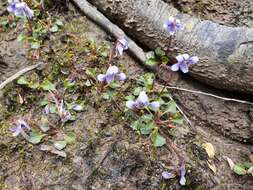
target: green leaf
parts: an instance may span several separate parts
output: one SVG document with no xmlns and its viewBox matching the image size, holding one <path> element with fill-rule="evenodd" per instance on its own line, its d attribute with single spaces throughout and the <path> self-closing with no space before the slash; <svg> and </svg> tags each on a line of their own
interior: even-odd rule
<svg viewBox="0 0 253 190">
<path fill-rule="evenodd" d="M 156 56 L 160 57 L 165 56 L 165 52 L 159 47 L 160 48 L 156 48 L 155 51 Z"/>
<path fill-rule="evenodd" d="M 76 134 L 74 132 L 70 132 L 66 135 L 65 140 L 68 144 L 74 143 L 76 139 Z"/>
<path fill-rule="evenodd" d="M 103 93 L 102 96 L 104 100 L 109 100 L 110 98 L 109 94 L 107 93 Z"/>
<path fill-rule="evenodd" d="M 54 147 L 58 150 L 62 150 L 66 147 L 67 143 L 66 141 L 58 141 L 54 142 Z"/>
<path fill-rule="evenodd" d="M 142 87 L 136 87 L 133 92 L 134 95 L 137 96 L 139 95 L 142 90 Z"/>
<path fill-rule="evenodd" d="M 39 88 L 40 84 L 36 82 L 30 82 L 28 86 L 29 86 L 29 88 L 35 89 Z"/>
<path fill-rule="evenodd" d="M 167 64 L 169 62 L 169 58 L 166 56 L 164 56 L 160 59 L 162 60 L 162 64 Z"/>
<path fill-rule="evenodd" d="M 134 100 L 135 98 L 135 96 L 131 95 L 127 95 L 129 96 L 125 96 L 125 100 Z"/>
<path fill-rule="evenodd" d="M 179 118 L 172 119 L 172 120 L 175 124 L 182 125 L 183 125 L 184 121 L 185 120 L 181 117 Z"/>
<path fill-rule="evenodd" d="M 63 82 L 64 88 L 67 89 L 73 88 L 75 86 L 75 82 L 70 81 L 72 80 L 65 79 Z"/>
<path fill-rule="evenodd" d="M 138 119 L 138 120 L 133 122 L 130 126 L 133 130 L 140 131 L 142 135 L 143 134 L 150 134 L 153 128 L 154 129 L 156 127 L 153 121 L 153 119 L 152 115 L 143 115 L 143 116 Z"/>
<path fill-rule="evenodd" d="M 21 76 L 17 81 L 18 84 L 23 85 L 28 85 L 29 83 L 26 77 L 25 76 Z"/>
<path fill-rule="evenodd" d="M 252 167 L 253 167 L 253 163 L 249 162 L 244 162 L 239 164 L 237 165 L 239 165 L 246 169 L 248 169 Z"/>
<path fill-rule="evenodd" d="M 178 111 L 177 113 L 173 115 L 172 120 L 175 124 L 182 125 L 183 125 L 184 120 L 182 116 Z"/>
<path fill-rule="evenodd" d="M 54 24 L 50 29 L 51 32 L 55 33 L 59 31 L 59 29 L 58 25 Z"/>
<path fill-rule="evenodd" d="M 247 171 L 242 167 L 237 164 L 235 164 L 233 168 L 233 171 L 238 175 L 246 175 L 247 173 Z"/>
<path fill-rule="evenodd" d="M 56 89 L 54 84 L 49 81 L 50 80 L 45 79 L 40 85 L 41 88 L 46 91 L 55 91 Z"/>
<path fill-rule="evenodd" d="M 166 142 L 165 138 L 159 135 L 158 134 L 154 143 L 155 148 L 156 147 L 160 147 L 166 144 Z"/>
<path fill-rule="evenodd" d="M 40 104 L 38 105 L 42 106 L 46 106 L 48 104 L 48 100 L 47 99 L 44 99 L 38 103 Z"/>
<path fill-rule="evenodd" d="M 39 49 L 40 47 L 40 43 L 38 42 L 32 42 L 31 45 L 31 49 Z"/>
<path fill-rule="evenodd" d="M 140 80 L 143 84 L 147 91 L 148 91 L 152 90 L 155 77 L 156 76 L 152 73 L 146 73 L 146 74 L 140 77 Z"/>
<path fill-rule="evenodd" d="M 152 123 L 148 123 L 150 124 L 143 125 L 145 126 L 140 129 L 141 133 L 141 134 L 146 135 L 150 134 L 153 128 L 154 129 L 156 126 Z"/>
<path fill-rule="evenodd" d="M 168 113 L 168 112 L 173 114 L 177 113 L 177 109 L 175 101 L 171 100 L 168 104 L 167 102 L 166 109 L 166 111 L 164 112 Z"/>
<path fill-rule="evenodd" d="M 129 126 L 134 130 L 138 130 L 139 122 L 139 120 L 135 121 Z"/>
<path fill-rule="evenodd" d="M 36 144 L 40 143 L 42 139 L 45 135 L 44 135 L 41 133 L 37 131 L 32 131 L 30 135 L 29 135 L 27 140 L 31 143 L 34 144 Z"/>
<path fill-rule="evenodd" d="M 150 58 L 146 60 L 145 63 L 145 64 L 149 66 L 153 66 L 156 65 L 157 61 L 155 58 Z"/>
<path fill-rule="evenodd" d="M 85 73 L 90 76 L 96 79 L 96 68 L 87 68 Z"/>
<path fill-rule="evenodd" d="M 1 22 L 1 26 L 6 29 L 7 29 L 9 24 L 8 20 L 5 20 Z"/>
<path fill-rule="evenodd" d="M 121 83 L 119 81 L 113 80 L 115 81 L 113 81 L 108 85 L 113 89 L 115 89 L 121 87 Z"/>
<path fill-rule="evenodd" d="M 108 91 L 102 94 L 103 99 L 108 100 L 113 98 L 113 91 Z"/>
<path fill-rule="evenodd" d="M 100 56 L 104 58 L 107 58 L 109 53 L 107 52 L 109 51 L 102 51 L 104 52 L 100 52 Z"/>
<path fill-rule="evenodd" d="M 44 132 L 46 132 L 51 128 L 49 126 L 49 122 L 46 116 L 42 116 L 41 120 L 39 124 L 40 129 Z"/>
<path fill-rule="evenodd" d="M 160 147 L 164 145 L 165 143 L 166 145 L 166 141 L 165 138 L 158 134 L 158 128 L 157 128 L 152 132 L 150 138 L 151 136 L 151 141 L 152 141 L 155 147 Z"/>
<path fill-rule="evenodd" d="M 57 113 L 57 109 L 56 105 L 54 105 L 50 104 L 49 107 L 49 109 L 50 113 L 55 114 Z"/>
<path fill-rule="evenodd" d="M 22 33 L 18 35 L 17 40 L 19 42 L 23 41 L 26 37 L 23 33 Z"/>
</svg>

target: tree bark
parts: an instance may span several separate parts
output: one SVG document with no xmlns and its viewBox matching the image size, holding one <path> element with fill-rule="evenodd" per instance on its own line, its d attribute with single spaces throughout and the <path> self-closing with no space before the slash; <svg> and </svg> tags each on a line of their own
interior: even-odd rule
<svg viewBox="0 0 253 190">
<path fill-rule="evenodd" d="M 182 53 L 187 53 L 192 55 L 196 55 L 200 58 L 200 62 L 190 68 L 190 75 L 196 79 L 217 88 L 233 91 L 238 91 L 253 94 L 253 29 L 244 27 L 229 27 L 220 25 L 210 21 L 203 21 L 185 14 L 181 14 L 173 7 L 160 0 L 89 0 L 94 5 L 109 18 L 125 30 L 127 34 L 133 37 L 146 46 L 151 49 L 158 47 L 167 47 L 169 39 L 169 34 L 164 30 L 163 25 L 170 16 L 175 16 L 181 20 L 185 27 L 183 31 L 176 34 L 174 44 L 181 49 Z"/>
</svg>

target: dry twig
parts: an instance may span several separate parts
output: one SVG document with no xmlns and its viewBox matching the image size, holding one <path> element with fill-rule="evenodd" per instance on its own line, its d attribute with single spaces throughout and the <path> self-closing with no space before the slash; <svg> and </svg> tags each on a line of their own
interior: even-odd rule
<svg viewBox="0 0 253 190">
<path fill-rule="evenodd" d="M 38 63 L 38 64 L 30 66 L 27 67 L 19 71 L 15 74 L 8 78 L 3 82 L 0 84 L 0 91 L 7 85 L 12 82 L 18 78 L 22 75 L 25 74 L 25 73 L 30 71 L 38 67 L 44 63 Z"/>
</svg>

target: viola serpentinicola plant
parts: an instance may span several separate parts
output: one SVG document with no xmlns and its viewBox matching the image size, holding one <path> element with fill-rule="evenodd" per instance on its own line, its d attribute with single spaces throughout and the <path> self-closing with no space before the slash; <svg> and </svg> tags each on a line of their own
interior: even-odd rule
<svg viewBox="0 0 253 190">
<path fill-rule="evenodd" d="M 126 39 L 122 38 L 123 39 L 118 39 L 116 43 L 115 50 L 115 55 L 114 55 L 115 57 L 123 55 L 123 51 L 128 49 L 128 43 Z"/>
<path fill-rule="evenodd" d="M 184 73 L 187 73 L 189 70 L 189 65 L 191 65 L 196 64 L 199 60 L 197 56 L 191 56 L 191 57 L 187 54 L 181 54 L 183 55 L 179 55 L 175 58 L 177 59 L 177 63 L 171 66 L 171 70 L 173 71 L 177 71 L 180 70 Z"/>
<path fill-rule="evenodd" d="M 9 13 L 13 13 L 15 16 L 20 17 L 24 16 L 24 15 L 28 18 L 26 19 L 31 19 L 33 17 L 34 13 L 34 11 L 30 9 L 28 5 L 27 6 L 26 2 L 21 2 L 18 0 L 8 0 L 9 5 L 8 5 L 7 9 Z"/>
<path fill-rule="evenodd" d="M 64 108 L 64 102 L 65 101 L 61 100 L 60 105 L 57 105 L 58 114 L 61 119 L 61 121 L 63 124 L 69 120 L 71 119 L 71 115 L 69 111 Z"/>
<path fill-rule="evenodd" d="M 168 180 L 173 178 L 176 177 L 177 173 L 179 173 L 180 177 L 179 183 L 183 186 L 186 185 L 186 179 L 185 177 L 186 173 L 185 164 L 181 164 L 180 169 L 179 167 L 179 172 L 176 171 L 176 169 L 172 170 L 171 172 L 165 171 L 162 172 L 162 175 L 163 179 Z"/>
<path fill-rule="evenodd" d="M 158 109 L 160 107 L 160 103 L 156 101 L 150 102 L 149 101 L 148 97 L 145 91 L 141 91 L 138 97 L 135 101 L 131 100 L 127 101 L 126 104 L 127 107 L 134 110 L 142 109 L 149 106 L 150 107 L 153 109 Z"/>
<path fill-rule="evenodd" d="M 176 57 L 177 63 L 167 68 L 169 68 L 173 71 L 178 71 L 180 70 L 184 73 L 188 73 L 189 71 L 189 65 L 191 65 L 196 64 L 199 60 L 197 56 L 191 56 L 191 57 L 187 54 L 181 54 Z M 184 28 L 180 21 L 180 20 L 177 19 L 173 17 L 168 18 L 170 19 L 162 26 L 169 32 L 170 35 L 169 40 L 170 38 L 169 47 L 171 44 L 172 36 L 177 32 L 181 31 Z"/>
<path fill-rule="evenodd" d="M 117 80 L 122 81 L 126 80 L 126 75 L 124 73 L 120 73 L 119 68 L 116 66 L 111 66 L 106 70 L 108 71 L 104 74 L 100 74 L 97 76 L 97 80 L 104 83 L 110 84 L 112 81 Z"/>
<path fill-rule="evenodd" d="M 15 126 L 11 128 L 10 129 L 13 134 L 14 137 L 20 136 L 18 135 L 21 134 L 24 136 L 24 135 L 26 136 L 25 130 L 31 130 L 30 126 L 23 120 L 21 119 L 19 119 L 15 122 L 14 123 Z"/>
<path fill-rule="evenodd" d="M 173 35 L 177 32 L 183 30 L 184 27 L 183 26 L 180 21 L 180 20 L 177 19 L 173 17 L 170 17 L 168 20 L 163 26 L 170 34 L 171 35 Z"/>
<path fill-rule="evenodd" d="M 59 116 L 61 120 L 62 124 L 63 124 L 70 120 L 72 116 L 71 117 L 71 113 L 67 110 L 66 110 L 64 106 L 64 102 L 62 99 L 59 103 L 59 101 L 56 97 L 52 92 L 50 92 L 49 97 L 52 98 L 55 104 L 57 109 L 57 113 Z M 51 109 L 47 106 L 49 105 L 47 105 L 44 110 L 44 113 L 47 114 L 51 111 L 48 110 Z"/>
</svg>

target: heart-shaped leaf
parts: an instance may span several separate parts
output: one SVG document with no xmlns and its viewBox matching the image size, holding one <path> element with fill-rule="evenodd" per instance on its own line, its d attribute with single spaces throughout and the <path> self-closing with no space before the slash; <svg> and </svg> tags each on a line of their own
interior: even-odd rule
<svg viewBox="0 0 253 190">
<path fill-rule="evenodd" d="M 40 143 L 42 139 L 45 135 L 37 131 L 32 131 L 30 135 L 29 135 L 27 140 L 31 143 L 34 144 L 36 144 Z"/>
<path fill-rule="evenodd" d="M 67 144 L 67 142 L 65 141 L 57 141 L 54 143 L 54 147 L 58 150 L 61 150 L 65 148 Z"/>
<path fill-rule="evenodd" d="M 166 109 L 166 114 L 168 112 L 173 114 L 177 113 L 177 109 L 175 101 L 171 100 L 168 104 L 167 102 Z"/>
<path fill-rule="evenodd" d="M 18 84 L 23 85 L 28 85 L 29 83 L 26 77 L 25 76 L 21 76 L 17 81 Z"/>
<path fill-rule="evenodd" d="M 40 86 L 43 90 L 48 91 L 55 91 L 56 89 L 54 84 L 49 81 L 50 80 L 45 79 L 42 83 L 41 85 L 40 83 Z"/>
<path fill-rule="evenodd" d="M 165 143 L 166 145 L 166 142 L 165 138 L 161 136 L 158 134 L 155 139 L 154 142 L 153 141 L 155 147 L 160 147 L 164 145 Z"/>
</svg>

